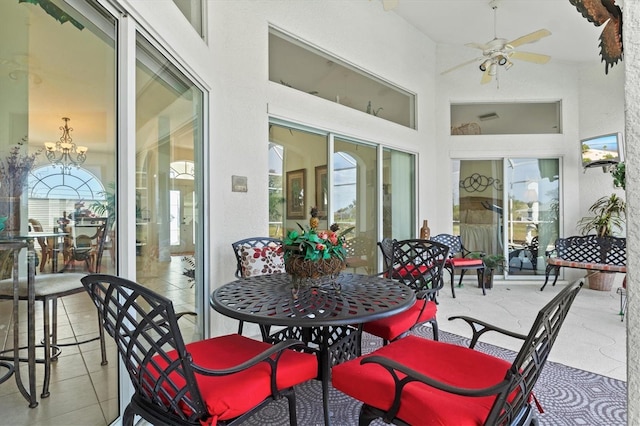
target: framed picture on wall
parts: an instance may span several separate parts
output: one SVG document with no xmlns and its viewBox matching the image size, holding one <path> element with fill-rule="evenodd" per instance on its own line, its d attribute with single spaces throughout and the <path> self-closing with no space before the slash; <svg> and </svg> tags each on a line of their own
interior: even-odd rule
<svg viewBox="0 0 640 426">
<path fill-rule="evenodd" d="M 286 185 L 287 190 L 286 205 L 287 219 L 302 219 L 306 218 L 305 205 L 306 169 L 300 169 L 298 170 L 290 171 L 286 173 Z"/>
<path fill-rule="evenodd" d="M 318 210 L 318 215 L 320 219 L 326 219 L 327 215 L 328 205 L 328 189 L 327 166 L 319 166 L 315 167 L 315 204 Z"/>
</svg>

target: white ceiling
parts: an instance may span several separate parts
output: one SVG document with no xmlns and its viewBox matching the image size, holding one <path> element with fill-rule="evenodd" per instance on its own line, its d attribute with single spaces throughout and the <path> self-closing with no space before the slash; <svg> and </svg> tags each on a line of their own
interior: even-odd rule
<svg viewBox="0 0 640 426">
<path fill-rule="evenodd" d="M 603 27 L 597 27 L 585 19 L 568 0 L 499 0 L 497 11 L 497 37 L 512 40 L 542 28 L 547 29 L 553 34 L 535 43 L 522 45 L 516 50 L 546 54 L 552 56 L 552 61 L 556 60 L 582 62 L 600 62 L 598 39 Z M 471 42 L 486 43 L 494 38 L 494 12 L 490 6 L 490 0 L 398 0 L 398 4 L 390 13 L 396 13 L 439 44 L 450 44 L 461 46 Z M 469 60 L 482 55 L 481 51 L 473 48 L 469 48 Z M 615 1 L 623 10 L 623 0 Z"/>
</svg>

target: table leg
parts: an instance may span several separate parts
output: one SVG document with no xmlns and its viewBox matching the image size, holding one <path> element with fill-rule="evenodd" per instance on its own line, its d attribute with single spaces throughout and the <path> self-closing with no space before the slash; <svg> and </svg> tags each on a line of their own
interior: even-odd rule
<svg viewBox="0 0 640 426">
<path fill-rule="evenodd" d="M 329 412 L 329 384 L 331 372 L 331 365 L 329 351 L 330 344 L 329 339 L 329 327 L 322 327 L 321 336 L 321 342 L 319 346 L 319 359 L 320 375 L 322 386 L 323 409 L 324 419 L 324 425 L 329 426 L 331 423 Z"/>
</svg>

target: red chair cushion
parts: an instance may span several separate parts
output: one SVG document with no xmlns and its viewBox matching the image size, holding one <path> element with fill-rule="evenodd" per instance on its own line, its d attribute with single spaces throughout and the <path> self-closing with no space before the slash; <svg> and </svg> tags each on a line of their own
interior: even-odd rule
<svg viewBox="0 0 640 426">
<path fill-rule="evenodd" d="M 420 299 L 409 309 L 398 314 L 385 318 L 365 323 L 363 327 L 364 331 L 389 341 L 393 340 L 405 332 L 418 323 L 430 320 L 436 316 L 437 306 L 433 301 L 428 301 L 424 299 Z M 424 310 L 420 311 L 424 305 Z"/>
<path fill-rule="evenodd" d="M 244 371 L 226 376 L 206 376 L 195 372 L 195 377 L 205 404 L 214 424 L 219 420 L 231 419 L 247 412 L 271 395 L 270 380 L 270 367 L 265 361 Z M 187 351 L 191 354 L 194 363 L 207 369 L 222 369 L 234 366 L 251 358 L 268 349 L 272 345 L 235 334 L 203 340 L 186 345 Z M 279 359 L 276 382 L 279 389 L 288 388 L 317 377 L 318 371 L 316 355 L 288 350 Z M 184 383 L 182 376 L 172 372 L 171 379 L 180 385 Z M 160 368 L 165 368 L 168 363 L 156 355 L 155 360 Z M 169 353 L 170 358 L 175 360 L 175 351 Z"/>
<path fill-rule="evenodd" d="M 408 265 L 396 267 L 394 270 L 394 276 L 406 277 L 410 275 L 416 277 L 414 276 L 419 276 L 424 274 L 431 268 L 426 265 L 418 265 L 408 264 Z"/>
<path fill-rule="evenodd" d="M 413 336 L 408 336 L 376 350 L 373 354 L 389 357 L 432 378 L 458 387 L 473 388 L 487 387 L 502 381 L 511 363 L 475 350 L 460 346 Z M 474 425 L 483 425 L 494 402 L 496 396 L 480 397 L 467 397 L 441 391 L 421 383 L 412 382 L 406 386 L 402 395 L 402 402 L 397 417 L 410 424 L 451 426 Z M 332 370 L 332 381 L 334 387 L 347 394 L 374 407 L 386 410 L 391 406 L 394 395 L 394 384 L 390 374 L 381 366 L 376 364 L 360 365 L 360 357 L 336 366 Z"/>
<path fill-rule="evenodd" d="M 484 267 L 482 259 L 464 258 L 451 258 L 446 261 L 455 268 L 476 267 Z"/>
</svg>

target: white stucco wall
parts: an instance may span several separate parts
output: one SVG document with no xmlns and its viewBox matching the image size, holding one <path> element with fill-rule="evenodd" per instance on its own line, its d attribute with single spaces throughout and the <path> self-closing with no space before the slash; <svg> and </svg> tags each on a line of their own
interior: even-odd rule
<svg viewBox="0 0 640 426">
<path fill-rule="evenodd" d="M 627 325 L 627 374 L 628 378 L 627 389 L 628 412 L 627 425 L 640 425 L 640 304 L 638 300 L 638 283 L 640 283 L 640 271 L 638 259 L 640 254 L 640 216 L 636 213 L 640 211 L 640 131 L 640 70 L 640 2 L 626 0 L 624 14 L 624 34 L 625 100 L 625 109 L 627 152 L 627 160 L 626 191 L 628 207 L 627 236 L 628 279 L 629 297 L 628 313 L 626 317 Z"/>
</svg>

